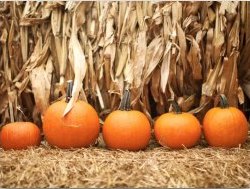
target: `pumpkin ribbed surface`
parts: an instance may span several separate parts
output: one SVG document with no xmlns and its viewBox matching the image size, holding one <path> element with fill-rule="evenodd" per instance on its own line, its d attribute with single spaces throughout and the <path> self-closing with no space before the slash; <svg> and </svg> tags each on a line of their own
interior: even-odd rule
<svg viewBox="0 0 250 189">
<path fill-rule="evenodd" d="M 87 103 L 82 101 L 77 101 L 74 105 L 70 112 L 63 117 L 63 113 L 66 107 L 67 103 L 63 101 L 60 101 L 53 104 L 46 110 L 43 121 L 43 128 L 45 137 L 49 144 L 56 146 L 60 148 L 71 148 L 88 147 L 94 143 L 98 137 L 100 128 L 99 119 L 97 113 L 93 107 Z"/>
</svg>

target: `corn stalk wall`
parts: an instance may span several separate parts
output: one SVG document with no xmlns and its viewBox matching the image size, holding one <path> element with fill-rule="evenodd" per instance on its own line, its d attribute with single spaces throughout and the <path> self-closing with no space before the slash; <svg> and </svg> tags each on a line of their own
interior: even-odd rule
<svg viewBox="0 0 250 189">
<path fill-rule="evenodd" d="M 76 99 L 82 99 L 87 101 L 95 107 L 102 120 L 110 112 L 118 108 L 124 88 L 128 86 L 131 90 L 131 104 L 133 109 L 141 110 L 151 119 L 172 109 L 167 101 L 170 98 L 175 98 L 181 106 L 182 110 L 194 113 L 201 119 L 208 109 L 218 104 L 218 94 L 225 93 L 231 106 L 243 105 L 250 95 L 249 77 L 250 21 L 250 3 L 245 2 L 104 2 L 27 2 L 0 2 L 0 113 L 1 125 L 11 121 L 29 120 L 41 125 L 43 113 L 50 104 L 65 97 L 66 80 L 74 79 L 73 95 L 66 111 L 70 110 Z"/>
</svg>

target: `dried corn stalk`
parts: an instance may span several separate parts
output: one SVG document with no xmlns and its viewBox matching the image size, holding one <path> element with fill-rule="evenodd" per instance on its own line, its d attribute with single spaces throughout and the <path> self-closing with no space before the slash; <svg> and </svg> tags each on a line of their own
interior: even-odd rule
<svg viewBox="0 0 250 189">
<path fill-rule="evenodd" d="M 217 95 L 224 92 L 227 96 L 230 104 L 234 106 L 244 103 L 244 91 L 250 99 L 250 70 L 248 57 L 250 41 L 250 2 L 101 2 L 23 2 L 7 2 L 0 2 L 0 94 L 2 98 L 0 103 L 1 125 L 11 121 L 22 120 L 32 120 L 39 124 L 44 112 L 49 105 L 55 101 L 64 98 L 66 80 L 74 79 L 73 96 L 65 111 L 64 115 L 68 113 L 77 99 L 86 100 L 96 108 L 103 120 L 110 111 L 117 109 L 125 86 L 130 87 L 131 93 L 132 107 L 144 112 L 150 119 L 169 110 L 168 98 L 176 98 L 183 110 L 195 113 L 202 117 L 207 110 L 218 103 Z"/>
</svg>

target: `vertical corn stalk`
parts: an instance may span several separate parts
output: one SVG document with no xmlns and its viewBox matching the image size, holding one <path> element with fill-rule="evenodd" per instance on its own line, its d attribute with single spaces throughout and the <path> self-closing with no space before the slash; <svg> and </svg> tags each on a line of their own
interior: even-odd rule
<svg viewBox="0 0 250 189">
<path fill-rule="evenodd" d="M 74 79 L 73 95 L 63 115 L 68 113 L 77 99 L 84 99 L 96 107 L 102 119 L 111 111 L 119 106 L 120 98 L 125 86 L 131 89 L 132 108 L 142 110 L 149 118 L 170 110 L 167 98 L 175 98 L 179 103 L 182 109 L 196 114 L 200 117 L 211 107 L 217 104 L 217 95 L 223 93 L 227 95 L 230 105 L 235 106 L 244 103 L 244 97 L 243 90 L 250 98 L 248 52 L 250 42 L 250 2 L 101 2 L 27 2 L 0 2 L 0 34 L 1 38 L 0 59 L 0 87 L 3 100 L 0 104 L 1 122 L 25 119 L 32 119 L 36 122 L 51 102 L 50 96 L 54 96 L 54 101 L 65 97 L 65 79 Z"/>
</svg>

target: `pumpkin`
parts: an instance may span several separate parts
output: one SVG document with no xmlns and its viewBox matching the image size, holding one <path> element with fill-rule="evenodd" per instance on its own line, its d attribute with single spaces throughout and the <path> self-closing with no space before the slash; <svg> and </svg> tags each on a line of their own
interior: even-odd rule
<svg viewBox="0 0 250 189">
<path fill-rule="evenodd" d="M 123 150 L 136 151 L 141 150 L 146 148 L 149 142 L 151 135 L 151 127 L 149 121 L 145 115 L 141 112 L 136 110 L 130 110 L 130 93 L 128 89 L 126 89 L 121 102 L 119 110 L 114 111 L 108 115 L 104 122 L 102 134 L 103 134 L 103 138 L 106 145 L 109 149 L 119 149 Z"/>
<path fill-rule="evenodd" d="M 171 112 L 163 114 L 155 121 L 154 128 L 155 137 L 159 144 L 163 146 L 168 147 L 174 149 L 180 149 L 185 147 L 188 148 L 195 146 L 199 140 L 201 136 L 201 128 L 200 124 L 198 120 L 195 116 L 190 113 L 181 112 L 180 108 L 177 103 L 173 99 L 169 101 L 173 104 L 174 112 Z"/>
<path fill-rule="evenodd" d="M 44 115 L 43 122 L 43 129 L 45 137 L 47 141 L 50 145 L 55 146 L 59 148 L 73 148 L 88 147 L 93 144 L 94 144 L 99 135 L 100 126 L 99 123 L 99 118 L 97 113 L 93 107 L 89 104 L 83 101 L 78 100 L 74 105 L 70 112 L 63 116 L 63 114 L 71 95 L 72 86 L 72 82 L 68 82 L 68 87 L 66 101 L 62 100 L 55 103 L 50 106 L 46 111 Z"/>
<path fill-rule="evenodd" d="M 38 127 L 34 124 L 30 122 L 14 122 L 3 126 L 1 131 L 0 134 L 0 143 L 2 148 L 6 150 L 12 149 L 17 150 L 26 149 L 29 147 L 33 146 L 37 146 L 40 144 L 41 138 L 40 131 Z"/>
<path fill-rule="evenodd" d="M 203 120 L 203 127 L 204 135 L 206 140 L 210 146 L 227 148 L 236 147 L 243 143 L 247 140 L 248 132 L 248 123 L 246 118 L 244 114 L 238 109 L 234 107 L 229 107 L 226 96 L 222 93 L 220 96 L 220 107 L 215 107 L 209 110 L 206 114 Z"/>
</svg>

